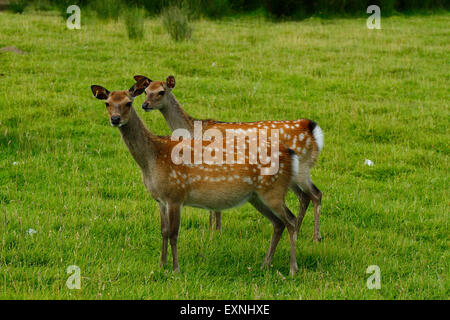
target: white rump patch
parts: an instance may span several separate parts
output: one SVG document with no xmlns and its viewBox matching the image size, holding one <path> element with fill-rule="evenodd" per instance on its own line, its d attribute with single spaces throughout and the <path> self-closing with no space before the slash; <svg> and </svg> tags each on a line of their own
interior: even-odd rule
<svg viewBox="0 0 450 320">
<path fill-rule="evenodd" d="M 324 144 L 324 137 L 322 129 L 321 129 L 317 124 L 312 133 L 315 139 L 316 143 L 318 147 L 320 153 L 323 148 Z"/>
</svg>

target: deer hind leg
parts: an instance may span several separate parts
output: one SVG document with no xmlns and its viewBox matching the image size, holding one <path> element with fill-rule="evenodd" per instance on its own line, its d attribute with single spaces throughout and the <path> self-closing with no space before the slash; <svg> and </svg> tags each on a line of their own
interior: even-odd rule
<svg viewBox="0 0 450 320">
<path fill-rule="evenodd" d="M 291 248 L 290 253 L 290 272 L 291 276 L 293 276 L 297 273 L 298 269 L 298 267 L 296 257 L 296 245 L 298 233 L 296 221 L 295 217 L 292 213 L 287 207 L 287 206 L 283 204 L 283 206 L 279 209 L 274 208 L 274 210 L 280 210 L 284 211 L 285 216 L 289 217 L 289 220 L 294 221 L 294 225 L 292 225 L 289 221 L 286 224 L 289 234 L 290 246 Z"/>
<path fill-rule="evenodd" d="M 320 215 L 321 207 L 322 193 L 313 183 L 312 186 L 312 191 L 313 196 L 312 199 L 314 206 L 315 227 L 314 230 L 314 241 L 320 242 L 322 239 L 320 232 Z"/>
<path fill-rule="evenodd" d="M 304 193 L 312 200 L 314 207 L 314 235 L 313 240 L 318 242 L 322 240 L 320 232 L 320 215 L 321 207 L 322 193 L 313 183 L 311 179 L 309 174 L 309 170 L 302 170 L 296 177 L 296 181 L 298 185 L 301 189 L 303 193 Z"/>
<path fill-rule="evenodd" d="M 177 243 L 180 224 L 180 219 L 181 205 L 170 205 L 168 206 L 169 230 L 169 236 L 172 253 L 173 261 L 173 269 L 175 272 L 179 272 L 178 254 L 177 249 Z"/>
<path fill-rule="evenodd" d="M 260 195 L 262 201 L 272 212 L 272 213 L 286 225 L 289 234 L 290 246 L 290 273 L 292 276 L 296 274 L 298 270 L 298 267 L 296 257 L 296 251 L 297 229 L 296 231 L 297 222 L 296 217 L 292 213 L 287 207 L 284 202 L 284 197 L 281 198 L 268 195 Z"/>
<path fill-rule="evenodd" d="M 271 242 L 268 251 L 264 260 L 261 266 L 261 270 L 271 265 L 272 260 L 277 246 L 284 230 L 285 226 L 284 222 L 275 216 L 269 208 L 259 199 L 255 197 L 249 201 L 259 212 L 269 219 L 272 224 L 274 229 Z"/>
<path fill-rule="evenodd" d="M 217 231 L 221 232 L 222 228 L 221 219 L 221 213 L 222 212 L 219 211 L 215 212 L 216 222 L 216 229 Z"/>
<path fill-rule="evenodd" d="M 221 222 L 221 212 L 219 211 L 210 211 L 209 226 L 211 230 L 213 229 L 214 225 L 214 219 L 215 221 L 215 229 L 220 232 L 221 232 L 222 227 Z"/>
<path fill-rule="evenodd" d="M 213 211 L 208 212 L 210 213 L 209 220 L 209 229 L 212 230 L 213 228 L 215 216 L 215 212 Z"/>
<path fill-rule="evenodd" d="M 165 267 L 167 264 L 167 253 L 169 234 L 169 223 L 167 211 L 167 207 L 162 203 L 158 201 L 158 203 L 160 210 L 161 224 L 162 246 L 160 262 L 161 267 Z"/>
<path fill-rule="evenodd" d="M 298 233 L 303 221 L 305 215 L 309 205 L 311 198 L 304 192 L 295 184 L 294 183 L 291 187 L 292 191 L 294 192 L 298 199 L 300 203 L 299 213 L 297 219 L 297 233 Z"/>
</svg>

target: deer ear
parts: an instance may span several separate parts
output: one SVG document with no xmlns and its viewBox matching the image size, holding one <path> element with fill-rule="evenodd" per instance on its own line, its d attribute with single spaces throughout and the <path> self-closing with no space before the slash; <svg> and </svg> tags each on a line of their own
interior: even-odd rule
<svg viewBox="0 0 450 320">
<path fill-rule="evenodd" d="M 108 90 L 101 86 L 97 85 L 92 85 L 91 88 L 94 97 L 100 100 L 106 100 L 108 97 L 110 93 Z"/>
<path fill-rule="evenodd" d="M 175 77 L 173 75 L 169 75 L 171 76 L 168 76 L 166 80 L 166 84 L 168 88 L 173 89 L 175 86 Z"/>
<path fill-rule="evenodd" d="M 152 80 L 145 76 L 141 75 L 135 75 L 134 78 L 136 81 L 139 81 L 143 79 L 148 79 L 151 83 L 152 81 Z"/>
<path fill-rule="evenodd" d="M 152 81 L 148 78 L 143 76 L 135 76 L 135 78 L 137 77 L 141 77 L 129 90 L 130 93 L 132 97 L 136 97 L 143 93 L 148 86 L 149 86 Z"/>
</svg>

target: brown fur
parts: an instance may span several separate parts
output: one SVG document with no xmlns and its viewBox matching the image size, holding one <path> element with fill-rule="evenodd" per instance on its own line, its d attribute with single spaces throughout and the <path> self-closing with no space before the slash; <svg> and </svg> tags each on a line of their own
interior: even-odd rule
<svg viewBox="0 0 450 320">
<path fill-rule="evenodd" d="M 292 168 L 294 160 L 286 146 L 279 146 L 279 163 L 282 168 L 274 176 L 265 176 L 261 175 L 258 164 L 239 164 L 235 163 L 227 165 L 213 164 L 209 165 L 203 164 L 196 165 L 182 164 L 177 165 L 170 160 L 173 149 L 179 144 L 168 137 L 159 137 L 153 134 L 148 130 L 135 111 L 128 103 L 141 91 L 135 86 L 128 91 L 117 91 L 109 93 L 106 89 L 98 86 L 92 86 L 92 90 L 95 96 L 102 100 L 106 100 L 109 115 L 120 116 L 120 132 L 125 143 L 133 157 L 141 169 L 144 183 L 151 196 L 157 201 L 160 208 L 161 220 L 161 230 L 163 238 L 161 260 L 162 265 L 167 264 L 167 249 L 169 241 L 172 248 L 173 264 L 174 270 L 179 271 L 177 247 L 178 232 L 180 223 L 180 212 L 183 205 L 206 208 L 212 210 L 220 210 L 232 207 L 248 201 L 274 224 L 274 235 L 263 265 L 269 265 L 272 258 L 279 239 L 285 226 L 289 232 L 291 248 L 290 270 L 293 275 L 297 270 L 295 247 L 297 233 L 295 217 L 284 204 L 285 195 L 293 177 Z M 206 148 L 209 142 L 203 141 L 202 148 Z M 191 139 L 190 144 L 194 143 Z"/>
<path fill-rule="evenodd" d="M 202 126 L 203 130 L 214 128 L 223 132 L 227 129 L 236 129 L 238 128 L 246 130 L 253 128 L 262 129 L 276 129 L 280 130 L 280 143 L 285 145 L 290 148 L 299 156 L 300 164 L 300 170 L 297 178 L 296 185 L 291 187 L 296 195 L 300 203 L 298 222 L 299 229 L 310 200 L 315 204 L 315 226 L 313 239 L 316 241 L 321 241 L 320 228 L 320 210 L 321 194 L 320 190 L 312 188 L 312 182 L 310 176 L 310 171 L 317 161 L 319 154 L 318 147 L 312 132 L 309 127 L 311 121 L 307 119 L 300 119 L 292 121 L 270 121 L 248 122 L 222 122 L 210 119 L 206 120 L 201 120 L 191 117 L 181 106 L 169 88 L 167 82 L 159 81 L 152 82 L 144 76 L 135 76 L 135 80 L 144 80 L 140 83 L 145 87 L 146 99 L 142 107 L 147 110 L 158 109 L 163 115 L 172 131 L 179 128 L 184 128 L 188 130 L 193 134 L 194 125 L 194 121 L 202 121 Z M 218 216 L 215 212 L 211 212 L 210 222 L 212 223 L 214 216 Z M 166 91 L 163 96 L 156 93 L 160 91 Z M 173 77 L 173 85 L 175 85 L 175 80 Z"/>
</svg>

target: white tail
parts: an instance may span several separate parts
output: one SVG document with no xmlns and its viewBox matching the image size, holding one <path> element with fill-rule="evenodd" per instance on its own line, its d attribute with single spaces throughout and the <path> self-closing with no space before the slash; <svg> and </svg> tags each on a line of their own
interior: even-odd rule
<svg viewBox="0 0 450 320">
<path fill-rule="evenodd" d="M 321 128 L 317 125 L 313 130 L 313 132 L 312 132 L 316 143 L 318 147 L 318 151 L 321 152 L 322 148 L 323 150 L 324 142 L 324 136 Z"/>
</svg>

